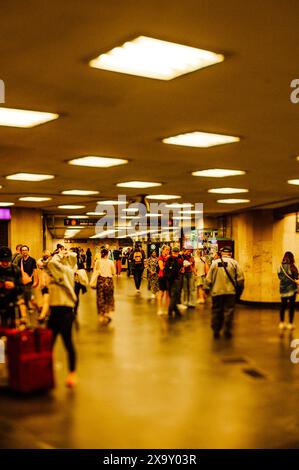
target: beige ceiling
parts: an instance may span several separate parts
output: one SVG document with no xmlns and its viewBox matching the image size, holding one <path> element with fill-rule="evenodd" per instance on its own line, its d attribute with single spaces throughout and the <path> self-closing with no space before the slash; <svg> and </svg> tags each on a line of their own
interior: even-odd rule
<svg viewBox="0 0 299 470">
<path fill-rule="evenodd" d="M 6 85 L 6 106 L 61 113 L 61 117 L 56 121 L 30 129 L 0 127 L 0 200 L 16 201 L 21 194 L 44 194 L 53 196 L 53 201 L 40 205 L 50 212 L 59 204 L 86 202 L 87 210 L 95 210 L 95 198 L 59 196 L 63 189 L 92 189 L 101 191 L 100 198 L 115 198 L 118 193 L 117 182 L 136 179 L 164 182 L 162 188 L 154 188 L 150 193 L 182 194 L 182 200 L 189 202 L 203 202 L 205 212 L 211 214 L 240 209 L 244 206 L 227 206 L 217 204 L 218 195 L 206 193 L 209 188 L 227 186 L 250 188 L 251 203 L 244 207 L 253 207 L 298 197 L 298 188 L 287 184 L 286 179 L 299 178 L 299 162 L 294 158 L 299 152 L 299 106 L 290 102 L 290 81 L 299 77 L 298 61 L 299 53 L 298 28 L 299 4 L 297 0 L 253 0 L 245 2 L 238 0 L 151 0 L 147 1 L 59 0 L 11 0 L 1 4 L 0 74 Z M 166 82 L 93 69 L 87 65 L 88 60 L 138 35 L 144 35 L 223 53 L 226 59 L 223 63 Z M 197 130 L 241 136 L 241 142 L 207 149 L 189 148 L 162 144 L 161 137 Z M 96 169 L 70 166 L 65 163 L 68 159 L 89 154 L 127 158 L 131 162 L 127 165 L 106 169 Z M 55 180 L 35 184 L 6 181 L 4 175 L 22 171 L 56 174 Z M 192 177 L 190 172 L 201 169 L 218 168 L 246 169 L 247 175 L 220 179 Z M 141 190 L 125 190 L 129 198 L 139 194 Z M 18 205 L 31 206 L 19 201 Z"/>
</svg>

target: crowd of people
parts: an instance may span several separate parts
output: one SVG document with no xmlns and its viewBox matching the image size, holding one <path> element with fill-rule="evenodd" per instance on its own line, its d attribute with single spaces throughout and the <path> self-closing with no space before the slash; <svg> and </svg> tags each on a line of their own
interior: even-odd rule
<svg viewBox="0 0 299 470">
<path fill-rule="evenodd" d="M 231 338 L 235 305 L 244 288 L 244 274 L 239 264 L 232 256 L 232 249 L 228 246 L 221 249 L 211 257 L 201 249 L 195 251 L 164 245 L 159 253 L 154 249 L 147 258 L 141 244 L 137 243 L 134 247 L 124 250 L 111 250 L 108 245 L 102 246 L 93 259 L 90 249 L 85 252 L 80 248 L 67 249 L 59 243 L 53 252 L 45 250 L 40 259 L 36 260 L 30 256 L 30 246 L 18 244 L 14 255 L 8 247 L 0 247 L 0 326 L 9 328 L 46 321 L 53 334 L 53 346 L 58 335 L 61 335 L 68 357 L 68 373 L 66 384 L 72 388 L 76 383 L 76 353 L 72 333 L 74 324 L 79 328 L 77 315 L 81 293 L 85 293 L 89 287 L 96 290 L 96 307 L 100 326 L 106 326 L 112 321 L 112 312 L 115 308 L 114 277 L 121 274 L 125 259 L 127 276 L 133 276 L 137 294 L 140 294 L 141 282 L 146 282 L 152 298 L 156 302 L 158 315 L 181 317 L 186 309 L 195 308 L 196 304 L 203 304 L 210 294 L 212 307 L 212 319 L 211 324 L 215 340 L 219 339 L 222 331 L 226 338 Z M 294 329 L 295 302 L 299 281 L 299 276 L 293 254 L 287 251 L 278 270 L 280 285 L 281 304 L 279 330 Z M 285 323 L 285 313 L 289 306 L 289 322 Z M 41 296 L 41 301 L 35 298 L 38 291 Z"/>
</svg>

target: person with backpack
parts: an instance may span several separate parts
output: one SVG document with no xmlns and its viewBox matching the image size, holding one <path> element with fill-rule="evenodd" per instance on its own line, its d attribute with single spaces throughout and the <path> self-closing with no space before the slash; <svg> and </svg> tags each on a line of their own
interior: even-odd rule
<svg viewBox="0 0 299 470">
<path fill-rule="evenodd" d="M 283 257 L 281 265 L 278 271 L 278 275 L 280 282 L 280 293 L 281 299 L 280 318 L 279 329 L 283 331 L 286 327 L 289 330 L 293 330 L 294 326 L 293 322 L 295 313 L 295 303 L 298 287 L 298 276 L 298 270 L 295 264 L 294 255 L 290 252 L 286 252 Z M 285 312 L 288 306 L 289 308 L 289 322 L 287 325 L 285 322 Z"/>
<path fill-rule="evenodd" d="M 17 318 L 16 317 L 16 308 L 18 308 L 20 312 L 20 316 L 22 320 L 26 321 L 26 308 L 24 298 L 24 286 L 22 282 L 22 278 L 20 269 L 12 263 L 12 255 L 11 250 L 7 247 L 1 247 L 0 251 L 0 327 L 11 328 L 15 327 Z"/>
<path fill-rule="evenodd" d="M 171 255 L 167 258 L 164 269 L 164 276 L 167 284 L 169 296 L 168 317 L 171 318 L 174 313 L 177 318 L 182 316 L 178 307 L 180 303 L 181 292 L 182 288 L 182 283 L 183 259 L 179 255 L 180 250 L 179 247 L 174 247 Z"/>
<path fill-rule="evenodd" d="M 140 245 L 136 244 L 135 248 L 132 253 L 130 257 L 132 269 L 132 271 L 137 292 L 138 293 L 140 293 L 140 289 L 142 278 L 144 267 L 145 254 Z"/>
<path fill-rule="evenodd" d="M 211 292 L 212 300 L 212 327 L 215 339 L 219 339 L 221 330 L 224 326 L 224 334 L 227 339 L 232 338 L 233 318 L 236 301 L 238 296 L 240 296 L 244 288 L 244 275 L 242 270 L 237 261 L 232 258 L 232 252 L 231 248 L 227 246 L 222 248 L 219 253 L 219 257 L 212 262 L 211 266 L 206 278 L 204 287 L 206 292 Z"/>
</svg>

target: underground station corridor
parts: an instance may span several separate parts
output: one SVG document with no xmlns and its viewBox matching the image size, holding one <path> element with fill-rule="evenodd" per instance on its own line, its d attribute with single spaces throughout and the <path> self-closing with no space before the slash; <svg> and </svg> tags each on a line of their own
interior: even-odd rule
<svg viewBox="0 0 299 470">
<path fill-rule="evenodd" d="M 48 395 L 17 397 L 6 391 L 1 393 L 0 408 L 1 415 L 0 436 L 1 446 L 7 448 L 28 448 L 41 449 L 64 448 L 172 448 L 285 448 L 298 446 L 299 421 L 296 414 L 297 396 L 294 392 L 299 383 L 299 367 L 290 362 L 290 337 L 288 333 L 277 335 L 276 312 L 270 309 L 255 309 L 240 305 L 237 309 L 234 339 L 228 341 L 223 337 L 216 344 L 211 333 L 209 305 L 201 305 L 187 311 L 182 318 L 169 320 L 166 316 L 158 316 L 145 284 L 138 296 L 133 287 L 133 280 L 121 275 L 116 284 L 117 302 L 113 321 L 106 329 L 98 325 L 95 312 L 95 294 L 91 292 L 82 298 L 79 314 L 80 329 L 75 335 L 78 350 L 80 383 L 75 391 L 64 389 L 65 355 L 61 344 L 57 345 L 54 364 L 57 382 L 57 388 Z"/>
<path fill-rule="evenodd" d="M 299 413 L 297 403 L 299 384 L 299 81 L 298 0 L 138 0 L 11 0 L 1 3 L 0 78 L 0 466 L 49 466 L 78 464 L 89 470 L 101 464 L 131 467 L 146 465 L 231 466 L 298 463 L 299 454 Z"/>
</svg>

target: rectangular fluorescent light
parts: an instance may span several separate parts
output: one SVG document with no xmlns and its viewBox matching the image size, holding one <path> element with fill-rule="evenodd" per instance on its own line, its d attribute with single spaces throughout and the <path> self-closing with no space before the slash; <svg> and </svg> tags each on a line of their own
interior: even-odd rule
<svg viewBox="0 0 299 470">
<path fill-rule="evenodd" d="M 137 212 L 140 210 L 137 208 L 125 208 L 123 209 L 122 210 L 122 211 L 127 212 Z"/>
<path fill-rule="evenodd" d="M 155 79 L 166 80 L 170 80 L 185 74 L 223 61 L 225 56 L 213 52 L 162 40 L 144 36 L 140 36 L 97 57 L 89 62 L 90 67 L 122 73 Z"/>
<path fill-rule="evenodd" d="M 41 174 L 23 173 L 16 173 L 18 174 L 14 174 L 6 176 L 6 179 L 10 180 L 25 181 L 34 182 L 38 182 L 53 179 L 54 175 Z"/>
<path fill-rule="evenodd" d="M 61 205 L 57 207 L 60 209 L 67 209 L 65 210 L 72 209 L 82 209 L 86 207 L 85 205 Z"/>
<path fill-rule="evenodd" d="M 206 148 L 218 145 L 226 144 L 240 141 L 240 137 L 202 132 L 196 131 L 194 132 L 181 134 L 163 139 L 163 143 L 175 145 L 186 146 L 193 147 Z"/>
<path fill-rule="evenodd" d="M 33 111 L 18 109 L 0 107 L 0 126 L 4 126 L 25 128 L 29 128 L 57 119 L 60 115 L 53 113 L 41 112 L 37 111 Z"/>
<path fill-rule="evenodd" d="M 97 204 L 102 205 L 122 205 L 126 203 L 124 201 L 114 200 L 108 200 L 106 201 L 98 201 Z"/>
<path fill-rule="evenodd" d="M 86 212 L 87 216 L 102 216 L 107 214 L 104 212 L 87 212 L 87 214 Z"/>
<path fill-rule="evenodd" d="M 248 189 L 238 188 L 222 187 L 224 188 L 217 188 L 209 189 L 208 191 L 209 193 L 224 194 L 232 194 L 243 193 L 247 193 L 248 191 Z"/>
<path fill-rule="evenodd" d="M 0 220 L 11 220 L 11 213 L 10 209 L 4 208 L 0 208 Z"/>
<path fill-rule="evenodd" d="M 299 179 L 290 179 L 292 180 L 288 180 L 287 183 L 293 185 L 299 185 Z"/>
<path fill-rule="evenodd" d="M 72 219 L 88 219 L 88 216 L 86 215 L 70 215 L 72 216 L 67 216 L 67 218 Z"/>
<path fill-rule="evenodd" d="M 42 202 L 51 200 L 53 198 L 47 197 L 23 197 L 19 198 L 20 201 L 29 202 Z"/>
<path fill-rule="evenodd" d="M 147 199 L 158 200 L 167 200 L 178 199 L 182 197 L 178 195 L 171 195 L 162 194 L 158 195 L 146 195 Z"/>
<path fill-rule="evenodd" d="M 0 207 L 7 207 L 12 206 L 15 204 L 12 202 L 1 202 L 0 200 Z"/>
<path fill-rule="evenodd" d="M 194 204 L 188 203 L 181 203 L 183 204 L 176 203 L 172 203 L 170 204 L 166 204 L 165 206 L 166 208 L 175 209 L 186 208 L 190 208 L 194 206 Z"/>
<path fill-rule="evenodd" d="M 133 181 L 129 181 L 131 182 L 125 182 L 116 184 L 116 186 L 120 187 L 131 188 L 140 188 L 140 189 L 152 187 L 156 187 L 161 186 L 161 183 L 151 182 Z"/>
<path fill-rule="evenodd" d="M 124 159 L 106 157 L 96 156 L 85 156 L 68 161 L 69 165 L 73 165 L 91 167 L 103 168 L 107 168 L 124 164 L 128 163 L 128 160 Z"/>
<path fill-rule="evenodd" d="M 245 171 L 240 170 L 220 169 L 208 169 L 206 170 L 201 170 L 193 172 L 192 173 L 193 176 L 208 177 L 218 177 L 216 178 L 222 177 L 235 176 L 240 175 L 244 175 Z"/>
<path fill-rule="evenodd" d="M 61 194 L 66 195 L 83 196 L 95 195 L 99 194 L 99 191 L 85 190 L 64 190 L 66 191 L 62 191 Z"/>
<path fill-rule="evenodd" d="M 231 198 L 233 199 L 223 199 L 217 200 L 218 203 L 231 204 L 248 203 L 251 201 L 248 199 L 237 199 Z"/>
</svg>

